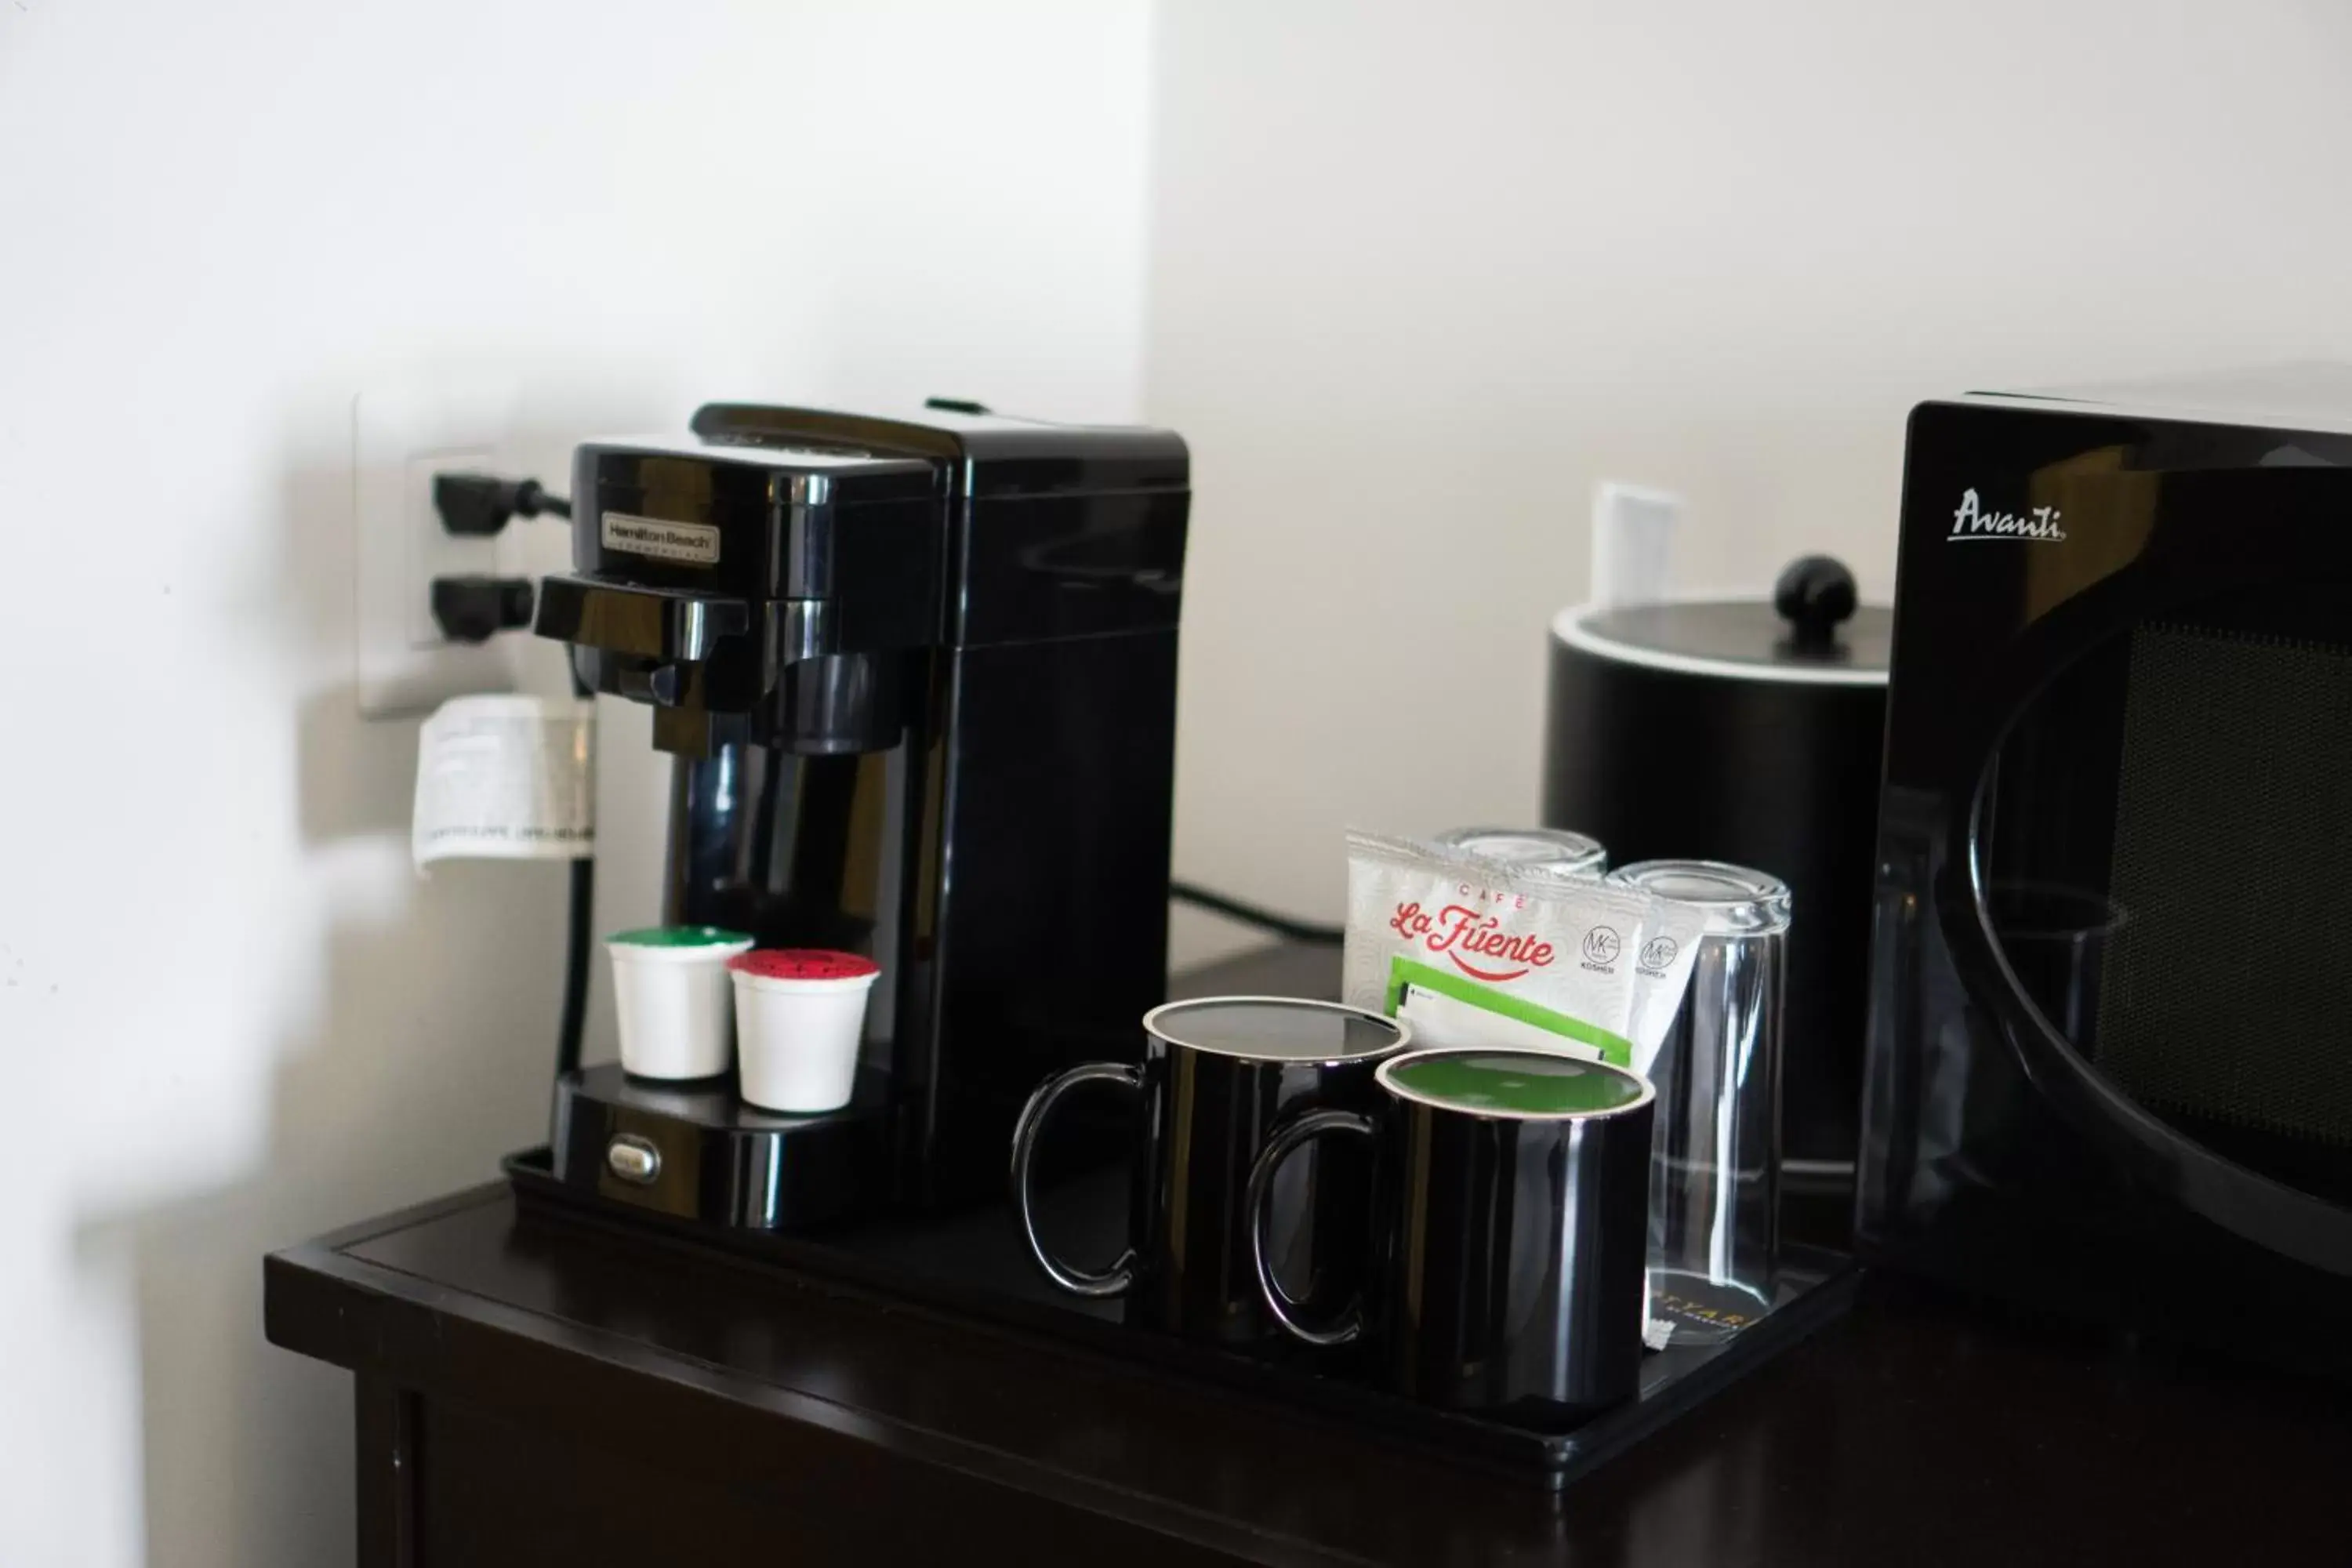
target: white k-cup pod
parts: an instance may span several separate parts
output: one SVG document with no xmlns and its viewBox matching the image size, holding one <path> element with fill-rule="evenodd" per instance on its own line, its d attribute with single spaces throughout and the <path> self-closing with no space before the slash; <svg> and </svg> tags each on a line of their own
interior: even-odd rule
<svg viewBox="0 0 2352 1568">
<path fill-rule="evenodd" d="M 769 949 L 743 952 L 728 962 L 734 986 L 739 1038 L 740 1093 L 747 1103 L 764 1110 L 800 1114 L 831 1111 L 847 1104 L 853 1096 L 867 998 L 880 970 L 872 961 L 856 954 L 822 950 Z"/>
<path fill-rule="evenodd" d="M 654 1079 L 682 1080 L 712 1078 L 725 1073 L 730 1062 L 732 1025 L 728 962 L 753 947 L 748 934 L 708 926 L 666 926 L 623 931 L 605 940 L 612 959 L 622 1068 L 630 1075 Z"/>
</svg>

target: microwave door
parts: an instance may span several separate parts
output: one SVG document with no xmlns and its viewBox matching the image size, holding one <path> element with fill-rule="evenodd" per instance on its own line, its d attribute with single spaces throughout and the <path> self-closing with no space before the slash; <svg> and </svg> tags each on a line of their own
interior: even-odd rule
<svg viewBox="0 0 2352 1568">
<path fill-rule="evenodd" d="M 2352 1277 L 2352 967 L 2338 959 L 2335 937 L 2352 904 L 2352 817 L 2342 795 L 2352 775 L 2352 473 L 2323 468 L 2116 475 L 2105 483 L 2070 480 L 2066 509 L 2084 548 L 2048 552 L 2032 619 L 1981 669 L 1978 700 L 1958 715 L 1933 903 L 1956 975 L 2013 1052 L 2037 1094 L 2149 1187 L 2248 1241 L 2313 1268 Z"/>
</svg>

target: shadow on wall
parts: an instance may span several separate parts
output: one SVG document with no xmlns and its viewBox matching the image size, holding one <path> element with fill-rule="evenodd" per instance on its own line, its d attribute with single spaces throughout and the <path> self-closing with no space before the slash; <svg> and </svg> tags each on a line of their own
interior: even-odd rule
<svg viewBox="0 0 2352 1568">
<path fill-rule="evenodd" d="M 353 1547 L 352 1403 L 349 1374 L 267 1346 L 262 1331 L 262 1255 L 368 1213 L 494 1177 L 497 1154 L 543 1137 L 562 963 L 564 871 L 556 864 L 448 863 L 420 882 L 408 868 L 406 839 L 417 745 L 417 719 L 362 721 L 348 678 L 299 700 L 296 713 L 302 904 L 287 911 L 278 935 L 299 952 L 280 973 L 310 988 L 309 1016 L 278 1045 L 257 1163 L 235 1184 L 83 1226 L 77 1240 L 86 1263 L 128 1252 L 136 1276 L 147 1557 L 153 1567 L 300 1568 L 350 1561 Z M 351 646 L 350 473 L 342 468 L 299 472 L 289 484 L 284 580 L 277 586 L 293 667 L 316 670 Z"/>
</svg>

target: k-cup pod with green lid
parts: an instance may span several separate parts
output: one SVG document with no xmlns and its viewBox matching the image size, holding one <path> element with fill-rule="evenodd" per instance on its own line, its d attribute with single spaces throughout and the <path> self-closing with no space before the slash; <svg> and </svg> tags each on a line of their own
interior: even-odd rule
<svg viewBox="0 0 2352 1568">
<path fill-rule="evenodd" d="M 753 939 L 745 933 L 708 926 L 663 926 L 621 931 L 605 939 L 613 967 L 622 1067 L 630 1076 L 679 1081 L 724 1075 L 730 1064 L 733 1024 L 727 962 L 753 947 Z"/>
<path fill-rule="evenodd" d="M 814 949 L 764 949 L 742 952 L 730 961 L 740 1035 L 740 1093 L 747 1103 L 768 1110 L 808 1114 L 839 1110 L 852 1100 L 867 998 L 880 971 L 877 963 L 859 954 Z"/>
</svg>

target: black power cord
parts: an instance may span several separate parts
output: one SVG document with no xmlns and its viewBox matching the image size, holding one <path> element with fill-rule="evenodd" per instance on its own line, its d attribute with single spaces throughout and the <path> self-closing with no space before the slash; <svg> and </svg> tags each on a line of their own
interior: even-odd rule
<svg viewBox="0 0 2352 1568">
<path fill-rule="evenodd" d="M 594 874 L 593 856 L 583 856 L 572 860 L 570 869 L 567 942 L 562 1009 L 556 1062 L 557 1078 L 580 1069 L 590 982 Z M 593 700 L 593 691 L 580 674 L 576 662 L 569 659 L 574 695 L 583 700 Z"/>
<path fill-rule="evenodd" d="M 512 479 L 479 473 L 442 473 L 434 477 L 434 503 L 448 533 L 468 537 L 496 536 L 517 516 L 572 515 L 569 499 L 551 493 L 535 479 Z M 437 577 L 432 584 L 434 613 L 445 634 L 454 640 L 478 643 L 500 631 L 530 626 L 535 595 L 530 580 L 482 577 Z M 581 1067 L 592 963 L 594 866 L 592 855 L 572 860 L 569 877 L 566 952 L 556 1062 L 558 1078 Z M 585 701 L 593 696 L 574 662 L 571 673 L 575 696 Z"/>
<path fill-rule="evenodd" d="M 432 498 L 446 531 L 456 537 L 486 538 L 497 535 L 517 516 L 571 515 L 571 501 L 550 492 L 534 479 L 511 479 L 481 473 L 455 472 L 436 474 Z M 453 642 L 478 646 L 503 631 L 528 627 L 533 616 L 535 585 L 530 579 L 465 574 L 435 577 L 431 582 L 432 613 L 445 637 Z"/>
<path fill-rule="evenodd" d="M 478 646 L 502 631 L 528 627 L 532 622 L 536 587 L 530 579 L 467 574 L 434 577 L 431 581 L 431 609 L 445 637 L 454 642 Z"/>
<path fill-rule="evenodd" d="M 594 862 L 592 857 L 582 857 L 571 862 L 567 946 L 556 1065 L 558 1078 L 580 1068 L 590 980 Z"/>
<path fill-rule="evenodd" d="M 434 476 L 434 501 L 448 533 L 474 537 L 496 535 L 516 516 L 528 518 L 550 513 L 569 518 L 572 514 L 570 500 L 548 491 L 534 479 L 512 479 L 479 473 L 443 473 Z"/>
<path fill-rule="evenodd" d="M 1344 928 L 1297 920 L 1188 882 L 1178 881 L 1171 883 L 1171 899 L 1294 942 L 1322 946 L 1337 946 L 1344 944 Z"/>
</svg>

